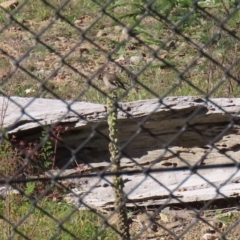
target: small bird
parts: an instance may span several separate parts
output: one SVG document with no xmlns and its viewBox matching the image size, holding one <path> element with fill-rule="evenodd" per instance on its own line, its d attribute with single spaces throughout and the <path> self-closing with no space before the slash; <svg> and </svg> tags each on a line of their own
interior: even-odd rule
<svg viewBox="0 0 240 240">
<path fill-rule="evenodd" d="M 99 79 L 103 80 L 104 83 L 109 90 L 115 90 L 119 88 L 121 88 L 125 90 L 128 90 L 129 87 L 125 84 L 122 82 L 121 81 L 114 73 L 111 73 L 104 71 L 102 72 L 98 75 L 98 79 L 101 80 Z"/>
</svg>

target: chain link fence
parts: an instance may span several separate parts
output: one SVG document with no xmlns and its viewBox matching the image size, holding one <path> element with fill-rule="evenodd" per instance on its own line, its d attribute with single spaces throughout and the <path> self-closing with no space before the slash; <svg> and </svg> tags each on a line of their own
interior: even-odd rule
<svg viewBox="0 0 240 240">
<path fill-rule="evenodd" d="M 238 1 L 222 0 L 196 1 L 186 0 L 171 1 L 113 0 L 48 0 L 17 0 L 10 1 L 0 0 L 0 49 L 1 107 L 0 117 L 1 129 L 0 162 L 0 239 L 222 239 L 240 239 L 239 226 L 239 178 L 239 153 L 240 149 L 239 126 L 239 42 L 240 5 Z"/>
</svg>

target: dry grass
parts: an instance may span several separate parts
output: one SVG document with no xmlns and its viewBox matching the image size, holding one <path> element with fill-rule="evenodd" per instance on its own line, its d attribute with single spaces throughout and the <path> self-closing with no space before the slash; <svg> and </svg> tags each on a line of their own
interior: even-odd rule
<svg viewBox="0 0 240 240">
<path fill-rule="evenodd" d="M 19 10 L 12 16 L 25 27 L 13 22 L 0 33 L 0 46 L 8 55 L 1 53 L 0 75 L 3 82 L 2 91 L 9 95 L 32 97 L 60 98 L 70 100 L 76 99 L 80 101 L 104 102 L 104 94 L 89 85 L 87 79 L 106 62 L 108 52 L 112 54 L 112 58 L 129 70 L 135 73 L 142 72 L 139 76 L 139 82 L 154 92 L 147 91 L 144 87 L 140 87 L 140 92 L 137 94 L 132 91 L 122 100 L 126 101 L 151 98 L 167 95 L 193 95 L 204 96 L 207 92 L 212 97 L 238 96 L 239 92 L 235 82 L 228 77 L 221 84 L 220 82 L 224 77 L 224 71 L 204 57 L 199 58 L 197 48 L 178 35 L 171 35 L 170 29 L 163 26 L 162 23 L 150 17 L 143 19 L 139 25 L 140 31 L 137 26 L 138 38 L 147 44 L 152 50 L 132 38 L 128 41 L 119 45 L 122 38 L 120 25 L 108 16 L 100 17 L 99 7 L 91 1 L 84 1 L 80 7 L 75 0 L 67 5 L 61 13 L 69 23 L 59 19 L 53 21 L 55 11 L 39 0 L 25 4 L 21 9 L 21 0 Z M 216 43 L 204 48 L 205 52 L 225 67 L 229 67 L 239 57 L 233 54 L 238 50 L 237 39 L 223 32 L 221 39 Z M 218 29 L 212 19 L 196 26 L 182 27 L 181 30 L 185 36 L 191 37 L 194 43 L 203 46 L 202 37 L 211 38 Z M 163 61 L 153 58 L 154 49 L 158 49 L 157 38 L 160 43 L 168 40 L 172 43 L 157 53 L 160 58 L 172 64 L 173 68 L 167 66 Z M 8 16 L 0 10 L 2 16 L 0 20 L 1 28 L 7 25 Z M 239 73 L 238 63 L 230 72 L 237 78 Z M 233 28 L 239 17 L 237 15 L 234 22 L 229 21 L 226 27 Z M 118 10 L 110 12 L 116 17 L 120 17 L 122 12 Z M 126 81 L 131 81 L 124 72 L 118 74 Z M 101 85 L 94 79 L 91 84 L 101 89 Z M 131 61 L 131 57 L 144 56 L 138 61 Z M 182 76 L 185 80 L 179 79 L 179 74 L 187 68 L 189 68 Z M 111 70 L 119 70 L 112 64 L 107 66 Z M 59 6 L 58 1 L 50 1 L 54 7 Z M 49 91 L 41 89 L 41 83 L 45 84 Z M 220 14 L 225 14 L 214 9 L 211 13 Z M 133 20 L 124 20 L 123 23 L 131 24 Z M 15 68 L 15 61 L 18 61 L 20 67 Z M 81 34 L 87 29 L 85 39 Z M 36 36 L 41 42 L 37 43 Z M 191 68 L 192 62 L 196 62 Z"/>
</svg>

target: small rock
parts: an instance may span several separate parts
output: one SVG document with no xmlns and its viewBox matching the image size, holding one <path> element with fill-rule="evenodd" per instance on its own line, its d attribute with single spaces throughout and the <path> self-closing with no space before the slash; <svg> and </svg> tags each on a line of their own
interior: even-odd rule
<svg viewBox="0 0 240 240">
<path fill-rule="evenodd" d="M 169 222 L 169 218 L 167 214 L 161 213 L 160 212 L 160 217 L 163 222 L 165 223 Z"/>
<path fill-rule="evenodd" d="M 26 92 L 27 94 L 32 92 L 36 92 L 35 91 L 33 88 L 29 88 L 25 90 L 25 94 Z"/>
<path fill-rule="evenodd" d="M 114 60 L 117 62 L 125 61 L 125 57 L 121 55 L 118 59 Z"/>
<path fill-rule="evenodd" d="M 19 194 L 19 191 L 11 188 L 11 187 L 6 186 L 2 186 L 1 188 L 0 186 L 0 198 L 6 198 L 8 195 L 13 194 Z"/>
<path fill-rule="evenodd" d="M 74 25 L 78 26 L 79 25 L 82 23 L 82 20 L 76 20 L 75 22 L 74 20 Z"/>
<path fill-rule="evenodd" d="M 182 224 L 182 221 L 179 220 L 171 223 L 166 224 L 166 228 L 168 229 L 175 228 L 181 226 L 182 226 L 183 222 Z"/>
<path fill-rule="evenodd" d="M 219 237 L 218 236 L 217 234 L 213 234 L 207 233 L 203 235 L 201 239 L 204 240 L 215 240 Z"/>
<path fill-rule="evenodd" d="M 126 41 L 128 38 L 128 28 L 126 27 L 124 27 L 121 32 L 121 34 L 119 38 L 120 41 Z"/>
<path fill-rule="evenodd" d="M 117 25 L 114 27 L 114 31 L 117 33 L 118 33 L 122 31 L 122 27 Z"/>
<path fill-rule="evenodd" d="M 138 55 L 134 55 L 136 56 L 131 56 L 130 58 L 130 62 L 136 64 L 140 63 L 142 61 L 143 57 L 144 56 Z"/>
<path fill-rule="evenodd" d="M 18 6 L 19 2 L 15 0 L 11 0 L 1 3 L 0 4 L 1 7 L 5 9 L 11 8 L 9 9 L 13 10 Z"/>
<path fill-rule="evenodd" d="M 99 30 L 96 36 L 96 37 L 100 37 L 104 35 L 104 32 L 101 30 Z"/>
<path fill-rule="evenodd" d="M 171 41 L 166 44 L 166 48 L 170 50 L 171 49 L 176 49 L 176 45 L 174 41 Z"/>
</svg>

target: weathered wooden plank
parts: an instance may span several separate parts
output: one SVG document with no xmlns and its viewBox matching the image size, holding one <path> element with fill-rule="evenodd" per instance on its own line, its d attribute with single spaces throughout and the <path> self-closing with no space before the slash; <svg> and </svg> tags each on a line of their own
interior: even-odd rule
<svg viewBox="0 0 240 240">
<path fill-rule="evenodd" d="M 119 131 L 120 147 L 122 151 L 122 169 L 129 170 L 147 168 L 162 168 L 190 166 L 200 163 L 206 165 L 232 163 L 238 163 L 240 159 L 240 132 L 239 121 L 240 99 L 211 99 L 207 102 L 203 99 L 195 97 L 170 97 L 164 99 L 162 104 L 158 99 L 137 101 L 129 103 L 121 103 L 118 115 L 119 119 Z M 106 121 L 106 111 L 103 105 L 83 102 L 76 103 L 64 102 L 60 100 L 34 99 L 12 97 L 9 102 L 4 120 L 4 127 L 9 129 L 9 133 L 21 136 L 26 140 L 36 138 L 38 133 L 40 134 L 39 126 L 60 123 L 67 124 L 70 128 L 60 136 L 64 143 L 57 146 L 57 160 L 62 167 L 72 157 L 70 152 L 64 148 L 64 144 L 76 150 L 90 135 L 90 138 L 75 157 L 79 164 L 83 164 L 85 169 L 95 172 L 109 166 L 108 143 L 108 129 Z M 240 175 L 237 168 L 199 170 L 195 175 L 189 171 L 176 171 L 151 174 L 158 182 L 149 176 L 140 175 L 132 176 L 125 176 L 125 190 L 128 194 L 128 198 L 139 206 L 155 205 L 179 202 L 207 201 L 214 198 L 235 197 L 240 195 Z M 85 203 L 97 208 L 108 208 L 113 206 L 113 193 L 109 182 L 99 179 L 85 179 L 70 180 L 75 184 L 74 192 L 79 193 Z M 79 201 L 69 195 L 65 197 L 71 202 Z M 216 194 L 216 187 L 220 188 L 223 195 Z M 169 198 L 171 191 L 177 198 Z M 72 169 L 71 174 L 77 173 L 78 169 Z M 3 103 L 3 98 L 0 98 L 0 107 Z M 60 173 L 67 175 L 67 170 Z M 128 207 L 135 204 L 128 203 Z"/>
</svg>

